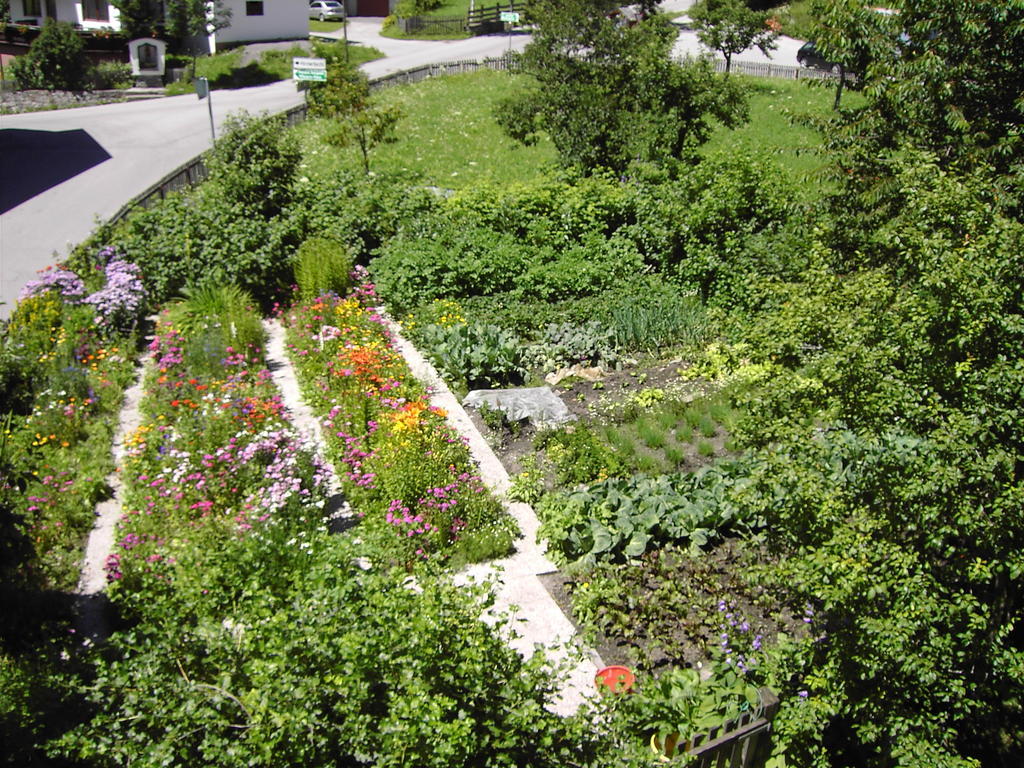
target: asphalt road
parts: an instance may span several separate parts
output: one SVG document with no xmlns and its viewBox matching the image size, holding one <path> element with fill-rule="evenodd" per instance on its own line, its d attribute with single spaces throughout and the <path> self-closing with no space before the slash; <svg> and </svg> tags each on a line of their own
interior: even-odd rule
<svg viewBox="0 0 1024 768">
<path fill-rule="evenodd" d="M 86 238 L 99 220 L 110 218 L 126 202 L 211 145 L 208 105 L 191 94 L 168 98 L 73 109 L 0 116 L 0 302 L 0 317 L 8 317 L 23 286 L 40 271 L 66 256 L 72 246 Z M 432 62 L 498 56 L 510 46 L 507 36 L 490 36 L 445 42 L 395 41 L 377 36 L 380 20 L 354 20 L 349 39 L 382 48 L 389 57 L 363 66 L 371 77 Z M 300 103 L 302 98 L 290 80 L 264 86 L 212 93 L 213 116 L 217 131 L 226 115 L 241 110 L 278 112 Z M 513 47 L 522 50 L 526 36 L 513 35 Z"/>
<path fill-rule="evenodd" d="M 67 255 L 70 247 L 86 238 L 99 220 L 111 217 L 122 205 L 183 163 L 207 149 L 211 143 L 208 105 L 191 94 L 177 97 L 63 110 L 0 116 L 0 185 L 4 206 L 23 200 L 0 214 L 0 301 L 0 316 L 7 317 L 23 285 L 42 269 Z M 290 81 L 255 88 L 213 92 L 213 114 L 218 130 L 226 114 L 242 109 L 277 112 L 299 103 L 302 97 Z"/>
</svg>

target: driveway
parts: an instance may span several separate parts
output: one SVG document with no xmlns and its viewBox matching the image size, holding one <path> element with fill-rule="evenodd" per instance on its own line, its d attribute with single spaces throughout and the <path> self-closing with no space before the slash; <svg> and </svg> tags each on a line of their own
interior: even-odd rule
<svg viewBox="0 0 1024 768">
<path fill-rule="evenodd" d="M 20 203 L 0 214 L 0 301 L 0 316 L 7 318 L 22 287 L 39 271 L 67 255 L 71 246 L 85 239 L 95 227 L 96 219 L 107 219 L 118 211 L 123 204 L 211 145 L 208 106 L 193 94 L 167 98 L 72 109 L 0 116 L 0 187 L 4 189 L 3 200 Z M 218 131 L 226 114 L 239 110 L 279 112 L 300 103 L 303 97 L 289 80 L 260 87 L 213 93 L 213 112 Z"/>
<path fill-rule="evenodd" d="M 385 58 L 369 62 L 359 67 L 371 78 L 409 69 L 429 63 L 470 59 L 474 60 L 499 56 L 509 50 L 522 51 L 530 39 L 529 35 L 521 32 L 505 35 L 487 35 L 460 40 L 425 41 L 415 40 L 398 40 L 382 36 L 380 32 L 382 20 L 370 18 L 352 18 L 349 23 L 348 42 L 375 48 L 385 54 Z M 343 39 L 343 31 L 316 35 L 324 38 Z"/>
</svg>

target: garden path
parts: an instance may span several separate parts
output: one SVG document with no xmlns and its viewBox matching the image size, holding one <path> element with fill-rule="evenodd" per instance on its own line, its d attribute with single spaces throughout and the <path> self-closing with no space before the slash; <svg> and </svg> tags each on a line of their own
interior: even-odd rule
<svg viewBox="0 0 1024 768">
<path fill-rule="evenodd" d="M 112 445 L 115 469 L 106 479 L 113 492 L 110 498 L 98 503 L 95 509 L 96 520 L 87 540 L 77 591 L 76 611 L 77 615 L 77 631 L 84 643 L 94 643 L 106 638 L 109 634 L 105 609 L 106 601 L 101 597 L 107 582 L 104 566 L 108 557 L 113 549 L 117 524 L 121 516 L 124 492 L 123 482 L 119 472 L 124 456 L 124 438 L 142 425 L 142 416 L 139 407 L 143 394 L 143 384 L 147 367 L 144 363 L 138 366 L 135 382 L 126 391 Z"/>
<path fill-rule="evenodd" d="M 586 697 L 595 693 L 594 678 L 598 668 L 603 665 L 595 652 L 578 647 L 574 641 L 575 629 L 537 576 L 556 570 L 535 541 L 539 522 L 529 505 L 505 500 L 505 507 L 517 521 L 523 535 L 513 556 L 499 561 L 472 566 L 456 576 L 456 581 L 463 584 L 486 579 L 494 579 L 496 598 L 492 613 L 510 613 L 515 631 L 509 642 L 521 655 L 528 656 L 540 645 L 553 663 L 567 668 L 567 675 L 551 709 L 561 714 L 573 714 Z M 498 496 L 504 496 L 510 485 L 510 479 L 503 466 L 458 401 L 434 369 L 411 344 L 402 337 L 396 324 L 389 321 L 389 329 L 414 375 L 426 384 L 431 394 L 431 403 L 446 411 L 449 424 L 468 440 L 470 450 L 479 467 L 482 479 Z M 282 400 L 289 411 L 295 428 L 319 445 L 323 445 L 319 423 L 303 400 L 294 371 L 285 351 L 284 330 L 277 320 L 264 321 L 268 339 L 266 353 L 274 380 L 282 392 Z"/>
<path fill-rule="evenodd" d="M 285 331 L 278 320 L 266 319 L 263 324 L 267 337 L 265 353 L 272 380 L 281 393 L 282 401 L 288 413 L 293 427 L 307 445 L 323 460 L 326 467 L 330 493 L 333 497 L 341 493 L 341 487 L 330 463 L 326 461 L 323 450 L 325 443 L 320 423 L 303 398 L 298 380 L 286 352 Z"/>
<path fill-rule="evenodd" d="M 552 709 L 561 714 L 574 714 L 586 697 L 594 695 L 594 676 L 602 663 L 597 653 L 576 643 L 574 627 L 537 577 L 556 570 L 535 541 L 539 522 L 529 504 L 506 501 L 502 502 L 517 521 L 523 535 L 513 555 L 502 560 L 472 566 L 456 576 L 458 584 L 493 579 L 496 599 L 490 613 L 509 613 L 514 631 L 509 644 L 526 657 L 541 647 L 551 661 L 567 672 Z M 78 633 L 85 643 L 94 643 L 109 636 L 102 593 L 106 585 L 104 566 L 114 546 L 116 526 L 121 516 L 124 488 L 117 470 L 107 479 L 115 493 L 96 507 L 96 522 L 87 542 L 78 588 Z M 436 371 L 400 333 L 393 321 L 389 327 L 413 374 L 428 386 L 433 404 L 447 411 L 449 424 L 465 437 L 485 483 L 498 495 L 504 497 L 511 483 L 505 468 Z M 286 352 L 284 329 L 277 320 L 265 320 L 267 363 L 296 431 L 322 456 L 324 443 L 319 421 L 304 401 L 295 373 Z M 143 422 L 140 410 L 146 366 L 140 365 L 135 383 L 126 392 L 112 451 L 118 468 L 124 457 L 124 439 Z M 341 486 L 333 472 L 329 474 L 330 490 L 339 499 Z"/>
</svg>

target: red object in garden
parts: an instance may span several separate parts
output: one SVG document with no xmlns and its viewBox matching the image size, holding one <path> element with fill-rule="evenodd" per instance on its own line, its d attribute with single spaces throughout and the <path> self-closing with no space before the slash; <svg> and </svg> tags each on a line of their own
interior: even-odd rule
<svg viewBox="0 0 1024 768">
<path fill-rule="evenodd" d="M 603 694 L 611 692 L 616 694 L 628 692 L 633 686 L 635 682 L 635 676 L 628 667 L 614 665 L 605 667 L 598 671 L 595 677 L 595 683 L 599 691 Z"/>
</svg>

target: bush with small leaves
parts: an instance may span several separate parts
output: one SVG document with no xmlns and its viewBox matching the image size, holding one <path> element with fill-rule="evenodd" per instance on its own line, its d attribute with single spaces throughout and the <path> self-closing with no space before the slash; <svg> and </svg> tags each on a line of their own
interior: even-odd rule
<svg viewBox="0 0 1024 768">
<path fill-rule="evenodd" d="M 47 18 L 39 35 L 32 43 L 26 55 L 15 58 L 12 67 L 13 75 L 22 89 L 36 89 L 82 91 L 85 87 L 88 67 L 83 40 L 70 23 L 57 21 L 52 18 Z"/>
</svg>

